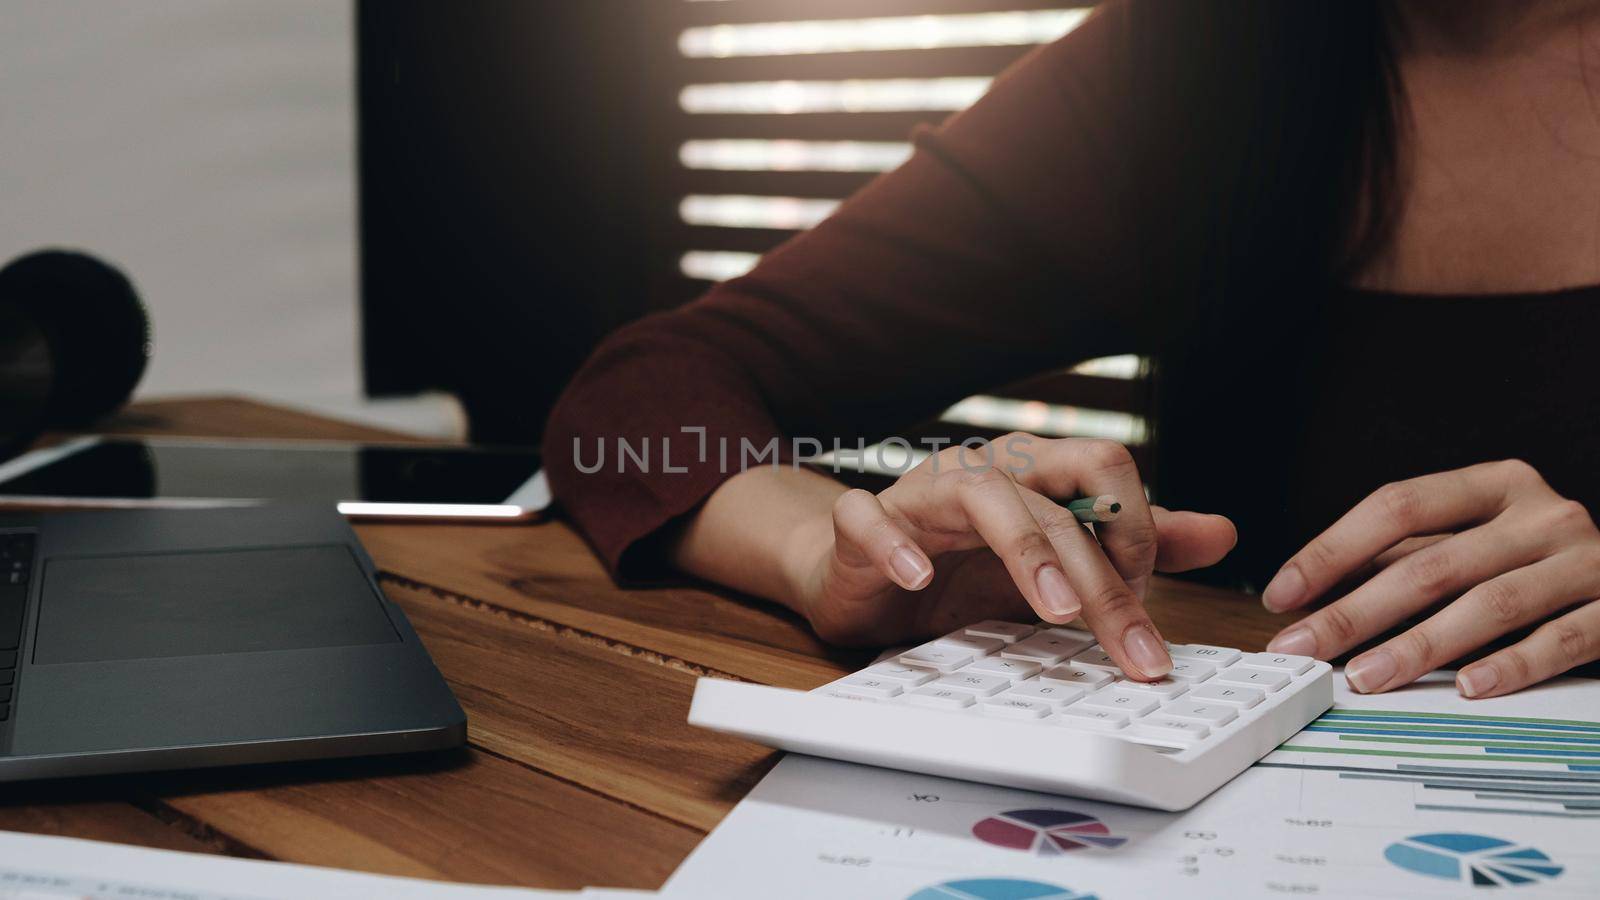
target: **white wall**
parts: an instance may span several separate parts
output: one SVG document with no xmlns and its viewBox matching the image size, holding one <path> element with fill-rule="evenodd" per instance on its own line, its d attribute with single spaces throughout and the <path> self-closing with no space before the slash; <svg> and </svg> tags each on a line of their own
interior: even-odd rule
<svg viewBox="0 0 1600 900">
<path fill-rule="evenodd" d="M 352 405 L 358 387 L 352 2 L 340 0 L 5 0 L 0 10 L 0 264 L 34 247 L 57 244 L 83 248 L 123 266 L 154 314 L 154 355 L 139 395 L 226 391 L 322 406 Z"/>
</svg>

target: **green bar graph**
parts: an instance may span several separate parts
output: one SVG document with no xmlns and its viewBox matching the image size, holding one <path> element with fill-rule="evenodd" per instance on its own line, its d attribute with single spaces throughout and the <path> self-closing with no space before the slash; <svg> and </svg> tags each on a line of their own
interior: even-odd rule
<svg viewBox="0 0 1600 900">
<path fill-rule="evenodd" d="M 1477 747 L 1496 750 L 1543 750 L 1564 751 L 1581 758 L 1600 756 L 1600 752 L 1591 752 L 1581 746 L 1519 741 L 1506 742 L 1440 738 L 1410 738 L 1374 735 L 1352 734 L 1339 734 L 1339 740 L 1343 741 L 1414 745 L 1454 746 Z"/>
<path fill-rule="evenodd" d="M 1572 757 L 1509 755 L 1497 754 L 1490 756 L 1483 753 L 1474 754 L 1418 752 L 1368 749 L 1363 747 L 1327 747 L 1307 745 L 1283 744 L 1278 749 L 1286 751 L 1427 759 L 1505 762 L 1560 763 L 1575 759 L 1586 759 L 1592 757 Z"/>
<path fill-rule="evenodd" d="M 1334 708 L 1317 721 L 1343 717 L 1366 717 L 1418 719 L 1471 720 L 1488 722 L 1519 723 L 1537 725 L 1556 725 L 1575 726 L 1600 731 L 1600 722 L 1581 720 L 1454 713 L 1440 713 L 1394 710 L 1365 710 Z"/>
</svg>

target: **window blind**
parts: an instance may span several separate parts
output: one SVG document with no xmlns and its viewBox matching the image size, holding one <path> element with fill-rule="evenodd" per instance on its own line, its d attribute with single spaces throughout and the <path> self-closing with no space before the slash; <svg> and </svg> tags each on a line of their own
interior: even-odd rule
<svg viewBox="0 0 1600 900">
<path fill-rule="evenodd" d="M 1037 45 L 1055 40 L 1080 24 L 1090 12 L 1085 4 L 1053 0 L 676 0 L 677 108 L 672 114 L 677 156 L 675 254 L 685 296 L 748 271 L 764 252 L 828 216 L 842 199 L 910 156 L 909 134 L 919 124 L 937 122 L 980 98 L 995 74 Z M 1126 356 L 1103 358 L 960 401 L 946 411 L 930 433 L 984 436 L 1022 429 L 1048 435 L 1109 437 L 1137 447 L 1145 443 L 1146 360 Z"/>
</svg>

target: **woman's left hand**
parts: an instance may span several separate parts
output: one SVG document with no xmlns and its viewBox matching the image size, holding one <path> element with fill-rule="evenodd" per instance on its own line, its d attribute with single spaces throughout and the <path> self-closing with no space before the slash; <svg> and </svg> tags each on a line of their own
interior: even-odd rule
<svg viewBox="0 0 1600 900">
<path fill-rule="evenodd" d="M 1273 612 L 1298 608 L 1324 595 L 1341 582 L 1365 576 L 1352 591 L 1280 632 L 1268 646 L 1269 651 L 1332 658 L 1440 601 L 1451 601 L 1420 624 L 1348 662 L 1345 675 L 1352 688 L 1366 694 L 1401 687 L 1508 632 L 1543 621 L 1528 637 L 1463 668 L 1456 679 L 1459 692 L 1470 699 L 1501 695 L 1547 679 L 1600 656 L 1600 533 L 1585 506 L 1557 495 L 1532 466 L 1520 461 L 1502 461 L 1391 483 L 1373 493 L 1292 557 L 1263 591 L 1263 603 Z"/>
</svg>

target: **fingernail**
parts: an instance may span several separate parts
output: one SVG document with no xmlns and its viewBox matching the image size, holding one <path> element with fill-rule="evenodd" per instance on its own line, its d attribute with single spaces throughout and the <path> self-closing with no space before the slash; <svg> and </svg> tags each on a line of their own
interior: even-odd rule
<svg viewBox="0 0 1600 900">
<path fill-rule="evenodd" d="M 1358 657 L 1347 664 L 1345 671 L 1347 680 L 1352 688 L 1360 693 L 1369 693 L 1380 689 L 1394 677 L 1397 671 L 1397 662 L 1390 651 L 1380 649 Z"/>
<path fill-rule="evenodd" d="M 1457 683 L 1459 692 L 1469 699 L 1481 696 L 1492 690 L 1499 684 L 1500 676 L 1493 664 L 1484 663 L 1463 670 L 1458 674 Z"/>
<path fill-rule="evenodd" d="M 1159 678 L 1170 672 L 1172 666 L 1170 658 L 1163 644 L 1148 627 L 1141 625 L 1131 626 L 1124 634 L 1123 639 L 1124 648 L 1130 659 L 1146 677 Z"/>
<path fill-rule="evenodd" d="M 1285 565 L 1274 577 L 1263 591 L 1262 598 L 1263 605 L 1271 611 L 1279 612 L 1297 605 L 1303 598 L 1306 592 L 1306 583 L 1297 566 Z"/>
<path fill-rule="evenodd" d="M 1315 656 L 1316 650 L 1316 638 L 1309 628 L 1295 626 L 1288 629 L 1273 638 L 1266 648 L 1269 652 L 1294 655 Z"/>
<path fill-rule="evenodd" d="M 1066 618 L 1074 617 L 1079 611 L 1082 605 L 1060 570 L 1051 564 L 1040 567 L 1036 576 L 1036 582 L 1041 603 L 1050 613 Z"/>
<path fill-rule="evenodd" d="M 932 576 L 932 569 L 919 554 L 909 548 L 903 546 L 894 550 L 891 556 L 891 567 L 900 580 L 902 587 L 915 590 L 921 587 Z"/>
</svg>

